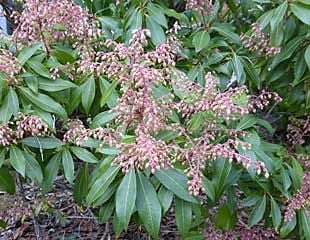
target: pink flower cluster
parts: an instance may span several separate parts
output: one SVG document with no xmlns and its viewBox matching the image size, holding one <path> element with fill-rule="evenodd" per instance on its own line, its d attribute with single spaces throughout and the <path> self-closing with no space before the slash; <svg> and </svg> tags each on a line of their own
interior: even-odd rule
<svg viewBox="0 0 310 240">
<path fill-rule="evenodd" d="M 293 196 L 289 198 L 288 203 L 284 217 L 284 219 L 287 223 L 287 221 L 291 221 L 294 216 L 296 213 L 296 211 L 304 207 L 309 209 L 310 203 L 310 172 L 306 171 L 304 174 L 303 181 L 301 188 Z"/>
<path fill-rule="evenodd" d="M 203 176 L 202 172 L 205 167 L 205 162 L 212 160 L 216 160 L 220 158 L 228 159 L 229 162 L 235 161 L 240 164 L 246 169 L 253 169 L 259 176 L 262 172 L 267 179 L 269 175 L 267 168 L 266 168 L 264 163 L 260 161 L 256 161 L 245 155 L 238 152 L 238 146 L 245 150 L 250 149 L 250 144 L 237 140 L 230 139 L 226 142 L 221 144 L 221 143 L 216 144 L 210 143 L 209 138 L 205 139 L 206 138 L 202 137 L 194 140 L 198 141 L 193 145 L 183 150 L 184 161 L 189 165 L 187 170 L 188 174 L 191 178 L 188 183 L 189 187 L 188 188 L 189 192 L 194 195 L 198 195 L 203 188 L 201 178 Z"/>
<path fill-rule="evenodd" d="M 258 24 L 255 22 L 252 26 L 252 30 L 253 32 L 251 36 L 249 36 L 243 35 L 241 38 L 244 46 L 248 49 L 253 52 L 258 52 L 268 57 L 271 57 L 280 53 L 281 49 L 282 48 L 277 47 L 273 47 L 269 45 L 270 40 L 268 36 L 262 32 L 262 30 Z"/>
<path fill-rule="evenodd" d="M 9 146 L 11 144 L 15 144 L 16 142 L 16 140 L 14 132 L 8 125 L 9 124 L 4 124 L 0 125 L 0 146 L 5 147 Z"/>
<path fill-rule="evenodd" d="M 208 12 L 209 14 L 213 12 L 213 9 L 212 0 L 187 0 L 186 3 L 186 9 L 190 9 L 199 13 L 203 16 L 205 16 Z"/>
<path fill-rule="evenodd" d="M 299 119 L 292 116 L 290 117 L 289 118 L 290 124 L 288 124 L 287 131 L 287 138 L 288 140 L 291 144 L 292 145 L 291 150 L 297 145 L 301 145 L 305 143 L 306 139 L 310 137 L 310 116 L 306 116 L 305 120 L 301 118 Z"/>
<path fill-rule="evenodd" d="M 117 148 L 120 150 L 121 154 L 119 154 L 113 163 L 122 167 L 123 171 L 126 172 L 131 168 L 134 167 L 138 169 L 144 169 L 149 167 L 152 173 L 161 168 L 172 167 L 170 157 L 169 155 L 171 151 L 169 146 L 163 141 L 157 140 L 149 134 L 142 131 L 143 130 L 138 129 L 137 137 L 135 143 L 128 144 L 122 143 L 117 144 Z"/>
<path fill-rule="evenodd" d="M 268 92 L 264 90 L 262 90 L 262 91 L 258 96 L 252 95 L 249 97 L 248 102 L 248 107 L 249 111 L 254 112 L 256 112 L 256 108 L 257 109 L 263 110 L 266 106 L 268 106 L 272 100 L 278 103 L 282 101 L 282 98 L 275 92 Z"/>
<path fill-rule="evenodd" d="M 7 50 L 3 49 L 0 49 L 0 73 L 5 75 L 5 79 L 8 85 L 16 85 L 20 83 L 21 81 L 22 80 L 16 76 L 23 70 L 17 58 L 14 57 L 12 53 Z"/>
<path fill-rule="evenodd" d="M 194 113 L 204 112 L 208 111 L 213 113 L 217 117 L 221 117 L 227 120 L 231 119 L 235 119 L 248 113 L 248 110 L 246 106 L 238 105 L 233 100 L 238 98 L 247 91 L 245 87 L 235 88 L 231 88 L 227 91 L 222 93 L 218 91 L 217 86 L 217 81 L 213 75 L 209 72 L 206 76 L 206 86 L 202 87 L 195 83 L 187 79 L 187 80 L 181 78 L 182 80 L 175 81 L 175 86 L 186 93 L 187 97 L 183 99 L 179 102 L 175 104 L 175 108 L 180 112 L 181 112 L 183 117 L 190 117 Z"/>
<path fill-rule="evenodd" d="M 31 42 L 41 40 L 44 42 L 53 42 L 59 40 L 66 40 L 72 39 L 81 41 L 82 40 L 86 40 L 95 36 L 98 34 L 96 23 L 93 16 L 72 1 L 66 0 L 25 0 L 25 9 L 21 15 L 15 13 L 17 27 L 13 34 L 13 37 L 19 40 L 23 40 L 27 42 Z"/>
<path fill-rule="evenodd" d="M 33 115 L 26 115 L 26 116 L 20 113 L 19 114 L 19 118 L 16 122 L 17 130 L 16 129 L 16 134 L 17 138 L 21 139 L 28 135 L 29 136 L 43 136 L 48 134 L 49 133 L 48 126 L 40 117 Z"/>
<path fill-rule="evenodd" d="M 49 133 L 48 126 L 39 116 L 24 115 L 20 113 L 19 115 L 19 119 L 18 119 L 14 122 L 9 122 L 8 124 L 4 124 L 0 125 L 0 146 L 6 147 L 10 145 L 11 144 L 16 144 L 18 139 L 21 139 L 28 136 L 43 136 L 48 134 Z"/>
<path fill-rule="evenodd" d="M 67 130 L 63 137 L 63 141 L 67 143 L 73 143 L 77 145 L 78 146 L 82 146 L 89 138 L 93 138 L 102 141 L 103 143 L 107 143 L 111 146 L 114 145 L 120 141 L 117 140 L 121 139 L 117 132 L 114 129 L 110 128 L 104 128 L 98 127 L 100 128 L 90 129 L 86 128 L 81 120 L 77 119 L 70 119 L 66 124 Z"/>
</svg>

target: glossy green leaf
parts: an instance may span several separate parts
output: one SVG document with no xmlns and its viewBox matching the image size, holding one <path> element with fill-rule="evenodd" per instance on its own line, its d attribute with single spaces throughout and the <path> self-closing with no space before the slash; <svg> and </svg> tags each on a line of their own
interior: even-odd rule
<svg viewBox="0 0 310 240">
<path fill-rule="evenodd" d="M 20 142 L 30 147 L 32 147 L 42 149 L 53 149 L 64 145 L 64 143 L 58 139 L 53 137 L 29 137 L 22 139 Z"/>
<path fill-rule="evenodd" d="M 12 114 L 16 117 L 18 117 L 19 107 L 19 100 L 17 95 L 15 91 L 12 87 L 10 87 L 8 95 L 8 104 L 11 110 Z"/>
<path fill-rule="evenodd" d="M 309 71 L 310 69 L 310 46 L 308 46 L 305 52 L 304 57 L 307 64 Z"/>
<path fill-rule="evenodd" d="M 45 111 L 49 112 L 54 113 L 60 117 L 64 119 L 67 119 L 67 114 L 64 108 L 57 102 L 50 97 L 46 95 L 40 93 L 36 94 L 34 93 L 29 89 L 22 87 L 20 87 L 21 93 L 24 97 L 36 106 Z"/>
<path fill-rule="evenodd" d="M 117 113 L 108 111 L 105 111 L 100 113 L 94 117 L 91 123 L 91 128 L 96 128 L 100 126 L 103 126 L 108 123 L 115 119 L 117 115 Z"/>
<path fill-rule="evenodd" d="M 90 190 L 86 198 L 86 201 L 88 205 L 92 204 L 95 201 L 102 195 L 113 181 L 118 173 L 120 169 L 120 167 L 116 166 L 112 166 L 106 170 L 102 176 L 101 176 L 91 185 Z"/>
<path fill-rule="evenodd" d="M 102 206 L 101 207 L 99 211 L 99 222 L 102 224 L 107 222 L 112 215 L 115 208 L 115 206 L 114 199 L 111 199 L 111 200 Z"/>
<path fill-rule="evenodd" d="M 136 176 L 134 168 L 131 168 L 125 175 L 121 183 L 118 188 L 115 196 L 116 212 L 117 215 L 121 225 L 123 229 L 127 230 L 130 219 L 135 207 L 135 205 L 137 190 Z"/>
<path fill-rule="evenodd" d="M 192 204 L 177 197 L 175 199 L 175 214 L 176 222 L 178 229 L 181 234 L 181 235 L 185 235 L 189 230 L 191 226 L 192 218 Z"/>
<path fill-rule="evenodd" d="M 201 30 L 194 35 L 193 40 L 192 42 L 196 52 L 199 52 L 203 49 L 207 47 L 210 41 L 210 37 L 209 33 L 205 30 Z"/>
<path fill-rule="evenodd" d="M 73 183 L 74 175 L 74 164 L 72 156 L 70 152 L 67 148 L 64 148 L 62 152 L 62 164 L 63 166 L 64 174 L 66 178 L 69 183 Z"/>
<path fill-rule="evenodd" d="M 28 177 L 37 184 L 40 185 L 43 181 L 43 175 L 41 167 L 39 163 L 33 155 L 27 152 L 23 152 L 26 162 L 26 176 Z"/>
<path fill-rule="evenodd" d="M 271 197 L 270 196 L 271 208 L 271 216 L 272 218 L 273 226 L 277 229 L 281 223 L 281 212 L 279 207 L 276 201 Z"/>
<path fill-rule="evenodd" d="M 78 174 L 74 185 L 73 192 L 74 200 L 78 203 L 76 204 L 82 205 L 83 201 L 86 197 L 88 192 L 89 176 L 88 170 L 88 166 L 86 163 L 85 165 L 80 171 Z"/>
<path fill-rule="evenodd" d="M 203 177 L 202 180 L 202 185 L 205 192 L 209 198 L 213 201 L 215 200 L 215 192 L 214 187 L 211 181 L 205 177 Z"/>
<path fill-rule="evenodd" d="M 161 206 L 156 193 L 152 185 L 149 181 L 143 174 L 141 171 L 137 175 L 137 191 L 136 206 L 138 213 L 148 232 L 154 239 L 158 239 L 158 235 L 160 226 L 161 218 Z"/>
<path fill-rule="evenodd" d="M 12 113 L 13 115 L 12 109 L 10 105 L 9 99 L 9 95 L 7 95 L 2 103 L 1 102 L 0 109 L 0 122 L 5 123 L 6 123 L 11 119 Z"/>
<path fill-rule="evenodd" d="M 98 161 L 97 159 L 92 153 L 85 149 L 80 147 L 70 147 L 70 149 L 76 157 L 85 162 L 90 163 L 97 163 Z"/>
<path fill-rule="evenodd" d="M 214 222 L 216 227 L 223 230 L 227 230 L 231 229 L 235 226 L 237 219 L 237 217 L 236 212 L 231 212 L 230 208 L 229 208 L 228 204 L 224 204 L 218 208 L 217 212 L 214 217 Z"/>
<path fill-rule="evenodd" d="M 303 230 L 303 232 L 305 239 L 310 239 L 310 217 L 307 213 L 305 209 L 301 209 L 300 215 L 301 223 L 301 227 Z"/>
<path fill-rule="evenodd" d="M 31 60 L 33 59 L 27 61 L 27 65 L 36 73 L 41 76 L 47 78 L 51 78 L 51 75 L 47 67 L 40 62 L 35 60 Z"/>
<path fill-rule="evenodd" d="M 19 53 L 18 55 L 18 59 L 22 66 L 23 65 L 27 62 L 28 58 L 29 59 L 42 47 L 42 43 L 36 43 L 32 45 L 24 47 Z"/>
<path fill-rule="evenodd" d="M 94 77 L 90 77 L 81 87 L 82 91 L 82 105 L 86 113 L 88 114 L 93 103 L 95 96 L 96 90 L 96 86 Z"/>
<path fill-rule="evenodd" d="M 297 223 L 296 216 L 297 215 L 294 215 L 291 221 L 284 222 L 281 228 L 280 229 L 280 237 L 284 238 L 285 237 L 291 232 L 293 231 Z"/>
<path fill-rule="evenodd" d="M 157 46 L 165 42 L 166 38 L 164 31 L 161 26 L 157 23 L 153 17 L 154 16 L 146 16 L 146 25 L 147 29 L 149 29 L 151 33 L 151 40 L 153 44 Z"/>
<path fill-rule="evenodd" d="M 7 169 L 2 167 L 1 169 L 0 167 L 0 190 L 4 191 L 12 195 L 13 194 L 15 193 L 15 183 L 14 179 L 10 173 Z"/>
<path fill-rule="evenodd" d="M 187 182 L 188 180 L 186 176 L 182 173 L 174 169 L 169 169 L 165 170 L 161 169 L 162 170 L 157 170 L 155 173 L 156 178 L 168 189 L 174 193 L 175 195 L 184 200 L 192 202 L 197 203 L 197 201 L 193 196 L 189 195 L 187 187 Z"/>
<path fill-rule="evenodd" d="M 52 187 L 53 183 L 56 178 L 59 171 L 60 163 L 62 156 L 61 152 L 57 153 L 48 161 L 48 163 L 44 170 L 44 177 L 43 188 L 44 192 L 49 192 Z"/>
<path fill-rule="evenodd" d="M 60 79 L 59 78 L 55 80 L 48 79 L 42 78 L 40 78 L 39 81 L 39 89 L 46 90 L 44 91 L 51 92 L 55 92 L 71 88 L 76 88 L 77 86 L 73 83 L 69 81 Z"/>
<path fill-rule="evenodd" d="M 163 212 L 163 216 L 167 212 L 171 205 L 173 198 L 173 192 L 167 189 L 166 187 L 162 186 L 161 186 L 158 192 L 158 198 L 161 204 Z"/>
<path fill-rule="evenodd" d="M 246 115 L 246 116 L 242 118 L 240 122 L 238 124 L 236 128 L 242 130 L 243 130 L 253 127 L 257 122 L 257 118 L 253 115 Z"/>
<path fill-rule="evenodd" d="M 290 5 L 290 9 L 297 18 L 304 23 L 308 25 L 310 25 L 310 5 L 307 5 L 302 3 L 296 2 L 292 2 Z"/>
<path fill-rule="evenodd" d="M 26 164 L 26 160 L 24 156 L 23 151 L 16 146 L 12 145 L 10 147 L 10 162 L 14 169 L 24 177 L 25 177 Z"/>
<path fill-rule="evenodd" d="M 261 200 L 257 202 L 249 217 L 248 223 L 250 227 L 254 226 L 256 224 L 261 221 L 265 212 L 266 208 L 266 196 L 264 195 L 261 199 Z"/>
<path fill-rule="evenodd" d="M 119 81 L 114 80 L 109 86 L 109 87 L 105 89 L 102 93 L 101 99 L 100 102 L 100 106 L 103 107 L 110 99 L 110 98 L 115 90 L 116 86 L 117 88 L 118 82 Z"/>
</svg>

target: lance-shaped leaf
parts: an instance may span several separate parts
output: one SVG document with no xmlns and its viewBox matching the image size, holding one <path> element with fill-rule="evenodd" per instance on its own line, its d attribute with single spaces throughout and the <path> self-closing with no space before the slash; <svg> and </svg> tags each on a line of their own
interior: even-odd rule
<svg viewBox="0 0 310 240">
<path fill-rule="evenodd" d="M 121 224 L 123 229 L 127 230 L 128 225 L 135 206 L 137 188 L 136 185 L 136 176 L 134 168 L 131 168 L 126 174 L 118 188 L 116 194 L 115 198 L 116 204 L 116 213 Z"/>
<path fill-rule="evenodd" d="M 160 226 L 161 216 L 161 206 L 154 188 L 148 179 L 144 176 L 142 172 L 139 172 L 137 176 L 137 193 L 136 206 L 140 217 L 146 228 L 148 232 L 154 239 L 158 239 L 158 235 Z"/>
</svg>

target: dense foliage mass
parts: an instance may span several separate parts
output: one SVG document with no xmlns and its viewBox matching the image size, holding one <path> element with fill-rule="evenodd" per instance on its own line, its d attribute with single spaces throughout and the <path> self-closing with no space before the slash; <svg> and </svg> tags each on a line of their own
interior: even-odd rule
<svg viewBox="0 0 310 240">
<path fill-rule="evenodd" d="M 45 192 L 52 191 L 55 178 L 59 175 L 74 186 L 74 199 L 80 205 L 92 209 L 102 223 L 112 220 L 116 236 L 126 231 L 131 221 L 141 224 L 154 239 L 158 238 L 161 221 L 168 212 L 174 211 L 176 223 L 182 239 L 310 239 L 310 220 L 309 216 L 310 186 L 309 164 L 310 160 L 310 44 L 310 2 L 306 0 L 199 1 L 190 0 L 160 1 L 113 1 L 25 0 L 22 11 L 13 13 L 15 28 L 12 36 L 0 35 L 0 189 L 10 194 L 15 192 L 15 177 L 22 182 L 34 182 Z"/>
</svg>

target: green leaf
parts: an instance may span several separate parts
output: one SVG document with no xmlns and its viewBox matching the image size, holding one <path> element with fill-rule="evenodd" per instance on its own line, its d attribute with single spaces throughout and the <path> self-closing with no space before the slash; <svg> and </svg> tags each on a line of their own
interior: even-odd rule
<svg viewBox="0 0 310 240">
<path fill-rule="evenodd" d="M 310 5 L 307 5 L 302 3 L 296 2 L 294 2 L 290 4 L 290 9 L 297 18 L 304 23 L 308 25 L 310 25 Z"/>
<path fill-rule="evenodd" d="M 204 113 L 202 112 L 198 113 L 193 114 L 188 124 L 188 128 L 190 131 L 194 131 L 199 129 L 205 121 Z"/>
<path fill-rule="evenodd" d="M 20 87 L 21 93 L 24 97 L 36 106 L 45 111 L 49 112 L 54 113 L 60 117 L 64 119 L 67 119 L 67 114 L 64 108 L 57 102 L 48 96 L 43 94 L 36 94 L 31 91 L 31 90 L 24 87 Z"/>
<path fill-rule="evenodd" d="M 82 203 L 86 196 L 88 192 L 89 176 L 88 170 L 88 166 L 86 163 L 85 166 L 82 168 L 77 176 L 74 186 L 73 193 L 74 199 L 77 203 L 78 205 L 82 205 Z"/>
<path fill-rule="evenodd" d="M 178 229 L 181 234 L 181 235 L 185 235 L 189 230 L 191 226 L 192 218 L 192 204 L 177 197 L 175 199 L 175 212 L 176 222 Z"/>
<path fill-rule="evenodd" d="M 213 201 L 215 200 L 215 192 L 214 187 L 211 181 L 205 177 L 203 177 L 202 180 L 202 185 L 205 192 L 209 198 Z"/>
<path fill-rule="evenodd" d="M 188 201 L 195 203 L 197 203 L 197 201 L 193 196 L 189 195 L 187 187 L 188 178 L 182 173 L 174 169 L 169 169 L 165 170 L 161 169 L 155 172 L 155 176 L 165 187 L 171 191 L 177 196 L 182 199 Z"/>
<path fill-rule="evenodd" d="M 279 207 L 276 201 L 271 197 L 270 196 L 271 208 L 271 214 L 273 225 L 276 228 L 274 229 L 278 229 L 278 228 L 281 223 L 281 212 Z"/>
<path fill-rule="evenodd" d="M 301 225 L 302 228 L 304 233 L 305 239 L 310 239 L 310 218 L 305 209 L 301 209 L 300 213 Z"/>
<path fill-rule="evenodd" d="M 116 112 L 107 111 L 103 112 L 102 112 L 95 116 L 91 122 L 90 128 L 96 128 L 100 126 L 104 126 L 106 124 L 110 122 L 116 118 L 117 114 Z"/>
<path fill-rule="evenodd" d="M 213 183 L 214 181 L 215 187 L 216 198 L 219 198 L 222 192 L 226 186 L 229 173 L 230 173 L 232 166 L 229 162 L 228 160 L 221 159 L 217 159 L 215 162 L 215 174 L 212 181 Z"/>
<path fill-rule="evenodd" d="M 136 176 L 134 168 L 131 168 L 126 174 L 123 179 L 117 190 L 115 197 L 116 209 L 116 213 L 121 225 L 123 229 L 127 230 L 130 219 L 135 207 L 135 204 L 137 191 Z"/>
<path fill-rule="evenodd" d="M 41 62 L 34 60 L 29 60 L 28 59 L 27 64 L 34 72 L 43 77 L 47 78 L 51 78 L 51 75 L 49 71 Z"/>
<path fill-rule="evenodd" d="M 87 150 L 83 148 L 77 147 L 70 147 L 71 150 L 76 157 L 85 162 L 90 163 L 97 163 L 98 161 L 96 157 L 90 152 Z"/>
<path fill-rule="evenodd" d="M 9 102 L 9 95 L 7 95 L 2 103 L 0 107 L 0 122 L 5 123 L 7 123 L 10 119 L 13 113 Z"/>
<path fill-rule="evenodd" d="M 114 200 L 112 197 L 112 199 L 101 207 L 99 211 L 99 222 L 102 224 L 107 222 L 111 216 L 114 210 L 115 206 Z"/>
<path fill-rule="evenodd" d="M 71 88 L 76 88 L 77 86 L 73 83 L 69 81 L 60 79 L 59 78 L 55 80 L 48 79 L 42 78 L 40 78 L 39 83 L 39 89 L 46 90 L 44 91 L 51 92 L 55 92 Z"/>
<path fill-rule="evenodd" d="M 245 71 L 249 76 L 258 89 L 262 88 L 261 87 L 261 79 L 257 72 L 254 68 L 252 63 L 242 57 L 239 58 L 243 66 Z"/>
<path fill-rule="evenodd" d="M 162 212 L 160 203 L 157 196 L 156 192 L 153 187 L 153 186 L 149 181 L 143 174 L 142 172 L 139 172 L 137 176 L 137 193 L 136 206 L 138 213 L 148 232 L 154 239 L 158 239 L 158 235 L 160 226 L 161 218 L 161 212 Z"/>
<path fill-rule="evenodd" d="M 197 52 L 199 52 L 203 49 L 207 47 L 210 41 L 210 37 L 209 33 L 205 30 L 202 30 L 198 32 L 194 35 L 192 42 L 195 48 L 196 53 Z"/>
<path fill-rule="evenodd" d="M 115 90 L 116 86 L 117 88 L 118 83 L 119 82 L 115 80 L 111 83 L 113 84 L 110 84 L 108 88 L 106 88 L 102 94 L 100 102 L 100 106 L 103 107 L 110 99 L 110 98 Z"/>
<path fill-rule="evenodd" d="M 151 40 L 153 44 L 157 46 L 165 42 L 166 41 L 166 37 L 164 32 L 161 26 L 157 23 L 153 17 L 154 16 L 146 16 L 146 25 L 147 29 L 149 29 L 151 33 Z"/>
<path fill-rule="evenodd" d="M 6 154 L 6 149 L 2 149 L 1 151 L 0 149 L 0 169 L 3 165 L 5 160 Z"/>
<path fill-rule="evenodd" d="M 157 7 L 158 6 L 152 3 L 150 1 L 147 6 L 148 11 L 150 15 L 158 24 L 166 28 L 168 28 L 168 25 L 167 20 L 164 14 L 163 13 L 161 8 Z"/>
<path fill-rule="evenodd" d="M 120 169 L 120 167 L 118 166 L 113 166 L 109 168 L 107 168 L 109 169 L 92 184 L 89 192 L 86 198 L 86 201 L 88 205 L 89 205 L 98 199 L 102 195 L 103 195 L 106 190 L 113 181 L 118 173 Z"/>
<path fill-rule="evenodd" d="M 65 176 L 69 183 L 73 183 L 74 175 L 74 164 L 72 156 L 70 152 L 67 148 L 64 148 L 62 152 L 62 163 Z"/>
<path fill-rule="evenodd" d="M 0 190 L 4 191 L 12 195 L 15 193 L 15 182 L 13 178 L 8 170 L 4 168 L 0 168 Z"/>
<path fill-rule="evenodd" d="M 43 188 L 44 192 L 49 192 L 52 187 L 54 180 L 55 180 L 59 170 L 60 165 L 60 161 L 62 156 L 61 152 L 57 153 L 49 160 L 49 161 L 47 165 L 44 170 L 44 177 Z"/>
<path fill-rule="evenodd" d="M 17 147 L 13 145 L 11 145 L 10 148 L 10 162 L 14 169 L 24 177 L 25 177 L 26 161 L 26 160 L 23 154 L 23 151 L 21 150 Z"/>
<path fill-rule="evenodd" d="M 270 134 L 274 134 L 275 130 L 269 122 L 263 119 L 257 119 L 257 120 L 256 124 L 261 126 L 265 128 L 269 131 Z"/>
<path fill-rule="evenodd" d="M 117 92 L 116 89 L 113 89 L 111 94 L 109 94 L 108 92 L 111 87 L 115 82 L 111 83 L 109 81 L 102 77 L 100 77 L 99 85 L 100 87 L 100 91 L 102 96 L 106 94 L 107 92 L 109 96 L 106 101 L 107 106 L 111 109 L 117 106 L 118 105 L 118 101 L 119 97 Z M 115 80 L 117 84 L 119 82 Z"/>
<path fill-rule="evenodd" d="M 270 21 L 270 23 L 272 31 L 274 31 L 278 26 L 280 24 L 284 17 L 288 6 L 287 1 L 285 1 L 274 10 L 273 15 Z"/>
<path fill-rule="evenodd" d="M 165 187 L 162 185 L 159 190 L 158 193 L 158 198 L 161 204 L 163 212 L 163 216 L 167 212 L 171 205 L 173 198 L 173 192 L 169 190 Z"/>
<path fill-rule="evenodd" d="M 214 26 L 209 29 L 212 30 L 213 30 L 217 32 L 221 35 L 227 38 L 233 42 L 239 44 L 241 43 L 240 37 L 236 33 L 232 32 L 226 28 L 224 27 L 226 26 L 219 25 L 218 27 L 214 27 Z"/>
<path fill-rule="evenodd" d="M 310 45 L 309 45 L 306 50 L 305 53 L 304 57 L 307 64 L 309 71 L 310 69 Z"/>
<path fill-rule="evenodd" d="M 274 58 L 270 67 L 270 70 L 273 70 L 278 64 L 287 59 L 291 57 L 292 55 L 304 40 L 304 37 L 298 36 L 291 40 L 286 44 L 286 48 L 282 50 L 280 54 L 275 57 Z"/>
<path fill-rule="evenodd" d="M 113 182 L 109 186 L 104 192 L 92 205 L 94 207 L 100 206 L 100 205 L 104 204 L 111 199 L 111 198 L 115 193 L 120 184 L 120 182 L 121 181 L 117 180 Z"/>
<path fill-rule="evenodd" d="M 266 206 L 266 196 L 264 195 L 262 199 L 261 197 L 261 200 L 257 202 L 254 208 L 249 217 L 248 223 L 249 225 L 249 227 L 251 227 L 258 223 L 260 221 L 261 221 L 265 212 Z"/>
<path fill-rule="evenodd" d="M 214 222 L 216 227 L 223 230 L 227 230 L 231 229 L 235 226 L 237 219 L 236 211 L 232 213 L 227 203 L 218 208 L 217 212 L 214 217 Z"/>
<path fill-rule="evenodd" d="M 247 115 L 241 119 L 241 120 L 238 124 L 236 128 L 242 130 L 244 130 L 252 127 L 257 123 L 257 119 L 254 115 L 248 114 L 250 115 Z"/>
<path fill-rule="evenodd" d="M 93 76 L 92 76 L 81 86 L 82 92 L 82 105 L 84 109 L 87 114 L 89 113 L 90 109 L 95 97 L 96 89 L 95 80 Z"/>
<path fill-rule="evenodd" d="M 16 117 L 18 117 L 19 107 L 19 100 L 15 91 L 13 88 L 14 87 L 10 87 L 8 95 L 8 104 L 11 109 L 12 114 Z"/>
<path fill-rule="evenodd" d="M 28 177 L 34 182 L 39 185 L 43 182 L 43 175 L 42 170 L 40 165 L 33 155 L 27 152 L 23 152 L 26 162 L 26 176 Z"/>
<path fill-rule="evenodd" d="M 297 222 L 296 217 L 296 215 L 294 215 L 291 221 L 284 222 L 284 223 L 281 228 L 280 231 L 280 237 L 282 238 L 286 237 L 289 233 L 293 231 L 295 227 Z"/>
<path fill-rule="evenodd" d="M 34 136 L 36 137 L 28 137 L 21 140 L 20 142 L 30 147 L 42 149 L 53 149 L 64 145 L 64 143 L 58 139 L 53 137 L 38 137 Z"/>
<path fill-rule="evenodd" d="M 237 81 L 239 85 L 243 85 L 245 80 L 244 77 L 244 68 L 242 63 L 240 59 L 242 59 L 242 58 L 238 56 L 235 53 L 234 56 L 232 60 L 233 65 L 234 69 L 234 73 L 237 79 Z"/>
<path fill-rule="evenodd" d="M 30 46 L 27 46 L 22 49 L 18 55 L 18 59 L 22 66 L 23 65 L 27 62 L 28 58 L 29 59 L 42 47 L 42 43 L 36 43 Z"/>
</svg>

